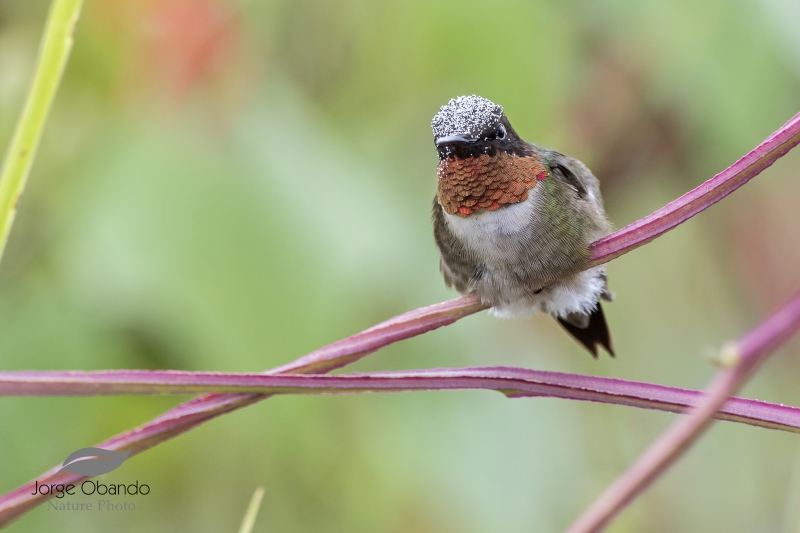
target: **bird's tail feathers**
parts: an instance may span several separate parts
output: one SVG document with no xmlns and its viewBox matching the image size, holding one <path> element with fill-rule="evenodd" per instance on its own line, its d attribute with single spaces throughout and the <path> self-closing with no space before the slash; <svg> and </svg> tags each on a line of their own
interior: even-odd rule
<svg viewBox="0 0 800 533">
<path fill-rule="evenodd" d="M 569 333 L 582 345 L 591 353 L 594 358 L 598 357 L 597 344 L 601 346 L 614 358 L 614 354 L 609 330 L 603 312 L 602 307 L 598 301 L 597 307 L 588 316 L 584 315 L 564 318 L 556 317 L 561 326 Z"/>
</svg>

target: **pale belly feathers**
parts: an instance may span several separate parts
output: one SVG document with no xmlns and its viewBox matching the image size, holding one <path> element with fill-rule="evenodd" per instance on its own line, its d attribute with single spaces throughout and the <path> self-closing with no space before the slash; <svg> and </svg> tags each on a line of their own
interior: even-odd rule
<svg viewBox="0 0 800 533">
<path fill-rule="evenodd" d="M 492 311 L 496 316 L 507 317 L 532 314 L 540 311 L 563 318 L 572 313 L 589 314 L 595 309 L 601 295 L 612 296 L 607 290 L 605 267 L 600 266 L 579 272 L 568 272 L 553 281 L 552 262 L 548 263 L 548 255 L 558 257 L 552 239 L 548 239 L 548 228 L 543 223 L 542 202 L 535 188 L 525 201 L 493 211 L 483 211 L 464 217 L 443 213 L 449 229 L 471 252 L 482 266 L 481 276 L 472 283 L 483 302 L 493 305 Z M 566 270 L 560 264 L 556 271 Z"/>
</svg>

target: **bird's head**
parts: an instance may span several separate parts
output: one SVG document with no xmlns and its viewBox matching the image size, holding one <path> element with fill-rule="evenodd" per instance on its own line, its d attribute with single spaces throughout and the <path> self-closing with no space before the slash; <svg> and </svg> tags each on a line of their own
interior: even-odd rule
<svg viewBox="0 0 800 533">
<path fill-rule="evenodd" d="M 488 99 L 475 95 L 456 97 L 444 105 L 434 117 L 431 123 L 435 142 L 440 159 L 453 156 L 463 158 L 472 157 L 482 154 L 492 155 L 498 151 L 515 152 L 518 144 L 522 142 L 510 124 L 501 107 Z"/>
<path fill-rule="evenodd" d="M 437 199 L 447 213 L 465 217 L 483 209 L 494 210 L 503 206 L 524 201 L 527 197 L 527 191 L 535 186 L 537 180 L 543 180 L 547 175 L 546 169 L 529 145 L 517 135 L 504 113 L 502 107 L 483 97 L 472 95 L 451 99 L 434 117 L 431 123 L 439 159 Z"/>
</svg>

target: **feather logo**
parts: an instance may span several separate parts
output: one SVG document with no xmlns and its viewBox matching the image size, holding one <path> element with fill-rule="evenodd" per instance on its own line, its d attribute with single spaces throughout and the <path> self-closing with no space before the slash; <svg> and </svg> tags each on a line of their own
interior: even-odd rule
<svg viewBox="0 0 800 533">
<path fill-rule="evenodd" d="M 127 459 L 130 454 L 130 450 L 123 452 L 112 451 L 99 448 L 90 447 L 80 449 L 70 454 L 62 464 L 62 468 L 51 477 L 53 477 L 63 472 L 71 473 L 89 477 L 96 476 L 111 472 L 120 466 Z"/>
</svg>

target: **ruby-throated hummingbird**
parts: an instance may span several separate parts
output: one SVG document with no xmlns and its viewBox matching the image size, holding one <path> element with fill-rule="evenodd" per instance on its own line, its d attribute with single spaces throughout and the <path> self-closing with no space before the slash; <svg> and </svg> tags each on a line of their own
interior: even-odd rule
<svg viewBox="0 0 800 533">
<path fill-rule="evenodd" d="M 589 268 L 590 243 L 610 233 L 611 225 L 604 212 L 598 179 L 580 161 L 545 147 L 521 140 L 499 105 L 473 94 L 452 99 L 433 117 L 432 126 L 439 162 L 437 173 L 438 187 L 432 214 L 435 240 L 440 253 L 440 267 L 448 287 L 452 286 L 462 293 L 476 291 L 482 302 L 492 306 L 495 315 L 506 316 L 543 311 L 556 318 L 561 325 L 596 357 L 598 343 L 613 356 L 612 344 L 599 299 L 611 301 L 614 295 L 608 290 L 605 266 Z"/>
</svg>

